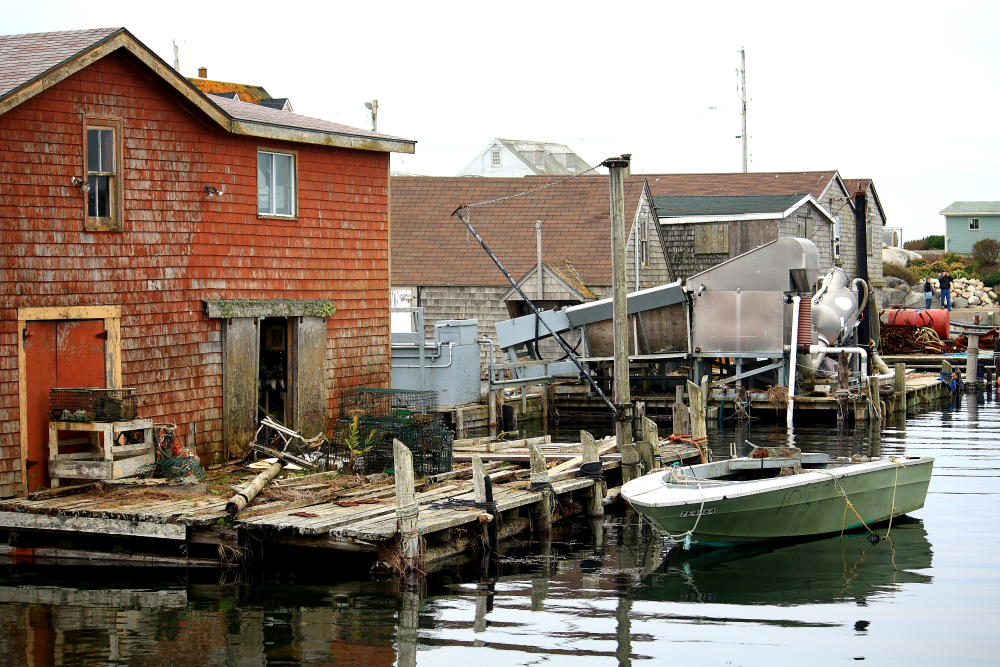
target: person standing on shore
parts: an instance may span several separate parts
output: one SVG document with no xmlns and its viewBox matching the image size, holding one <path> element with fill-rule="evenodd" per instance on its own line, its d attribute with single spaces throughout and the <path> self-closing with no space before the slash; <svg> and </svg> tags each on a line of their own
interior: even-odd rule
<svg viewBox="0 0 1000 667">
<path fill-rule="evenodd" d="M 946 271 L 942 271 L 939 276 L 938 280 L 940 290 L 941 308 L 949 310 L 952 310 L 951 288 L 952 280 L 950 276 Z"/>
<path fill-rule="evenodd" d="M 926 277 L 923 285 L 923 289 L 925 301 L 925 309 L 931 309 L 932 302 L 933 296 L 933 288 L 930 281 L 930 277 Z"/>
</svg>

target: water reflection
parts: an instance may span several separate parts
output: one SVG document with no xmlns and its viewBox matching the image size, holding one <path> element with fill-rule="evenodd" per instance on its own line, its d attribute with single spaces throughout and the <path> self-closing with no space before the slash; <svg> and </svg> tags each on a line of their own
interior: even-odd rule
<svg viewBox="0 0 1000 667">
<path fill-rule="evenodd" d="M 338 559 L 263 577 L 259 573 L 221 580 L 216 572 L 10 566 L 0 571 L 0 665 L 319 665 L 503 665 L 548 663 L 643 664 L 801 664 L 803 655 L 822 655 L 820 662 L 842 662 L 878 652 L 906 665 L 967 662 L 989 655 L 993 632 L 974 620 L 995 615 L 996 538 L 981 527 L 993 525 L 1000 488 L 1000 415 L 993 397 L 972 394 L 941 410 L 906 420 L 890 419 L 881 427 L 800 426 L 794 434 L 796 446 L 837 456 L 857 454 L 929 454 L 937 457 L 931 491 L 920 521 L 895 523 L 890 539 L 872 544 L 860 533 L 803 542 L 704 552 L 682 552 L 630 512 L 593 525 L 561 526 L 548 539 L 507 543 L 501 556 L 446 567 L 412 583 L 345 580 L 350 570 Z M 728 455 L 730 443 L 788 441 L 783 426 L 753 423 L 709 432 L 714 453 Z M 858 618 L 871 621 L 871 630 L 854 630 Z M 902 640 L 918 631 L 919 641 Z M 936 646 L 951 646 L 947 657 Z"/>
<path fill-rule="evenodd" d="M 917 571 L 931 568 L 932 550 L 922 523 L 913 520 L 893 526 L 888 539 L 872 544 L 863 532 L 798 543 L 753 545 L 736 548 L 707 550 L 696 553 L 672 551 L 657 572 L 650 576 L 639 594 L 642 599 L 704 602 L 708 603 L 793 605 L 826 603 L 850 600 L 864 606 L 871 596 L 895 592 L 903 583 L 931 583 L 932 577 Z"/>
</svg>

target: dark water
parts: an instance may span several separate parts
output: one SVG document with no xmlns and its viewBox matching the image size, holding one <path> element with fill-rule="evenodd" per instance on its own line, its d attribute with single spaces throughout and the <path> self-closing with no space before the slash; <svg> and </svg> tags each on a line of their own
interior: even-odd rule
<svg viewBox="0 0 1000 667">
<path fill-rule="evenodd" d="M 993 397 L 981 397 L 894 423 L 873 436 L 869 428 L 839 432 L 832 426 L 796 429 L 797 446 L 834 453 L 928 454 L 937 457 L 926 507 L 915 514 L 916 521 L 893 525 L 889 539 L 873 544 L 856 534 L 803 543 L 682 555 L 631 516 L 609 518 L 594 528 L 578 526 L 547 544 L 514 543 L 489 569 L 457 566 L 428 576 L 416 591 L 401 592 L 396 584 L 338 579 L 342 564 L 334 558 L 311 569 L 249 582 L 220 583 L 218 573 L 8 566 L 0 571 L 0 665 L 456 665 L 464 667 L 495 665 L 828 665 L 864 663 L 886 665 L 1000 664 L 1000 539 L 1000 410 Z M 752 424 L 749 434 L 727 427 L 712 434 L 714 449 L 722 453 L 747 437 L 760 444 L 786 443 L 784 428 Z"/>
</svg>

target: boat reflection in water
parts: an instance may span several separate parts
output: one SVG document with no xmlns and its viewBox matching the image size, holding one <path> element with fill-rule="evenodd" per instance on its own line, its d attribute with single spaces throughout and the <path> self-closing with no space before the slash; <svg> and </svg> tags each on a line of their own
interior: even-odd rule
<svg viewBox="0 0 1000 667">
<path fill-rule="evenodd" d="M 657 571 L 651 574 L 637 592 L 636 599 L 660 601 L 693 601 L 711 603 L 792 605 L 815 604 L 852 600 L 864 605 L 867 598 L 897 591 L 902 584 L 931 583 L 932 577 L 918 571 L 932 567 L 932 549 L 921 521 L 907 517 L 894 521 L 888 538 L 872 543 L 867 532 L 857 532 L 801 542 L 772 542 L 734 547 L 685 551 L 678 547 L 670 551 Z M 878 533 L 885 535 L 885 526 Z"/>
</svg>

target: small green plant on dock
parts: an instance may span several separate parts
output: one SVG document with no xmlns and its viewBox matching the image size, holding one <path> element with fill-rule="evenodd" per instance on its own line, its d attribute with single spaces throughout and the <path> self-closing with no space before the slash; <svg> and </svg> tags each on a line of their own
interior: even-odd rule
<svg viewBox="0 0 1000 667">
<path fill-rule="evenodd" d="M 355 414 L 345 437 L 345 444 L 349 451 L 349 466 L 351 471 L 356 473 L 355 464 L 356 461 L 374 448 L 378 432 L 374 429 L 369 429 L 367 434 L 362 435 L 363 428 L 361 424 L 360 415 Z"/>
</svg>

